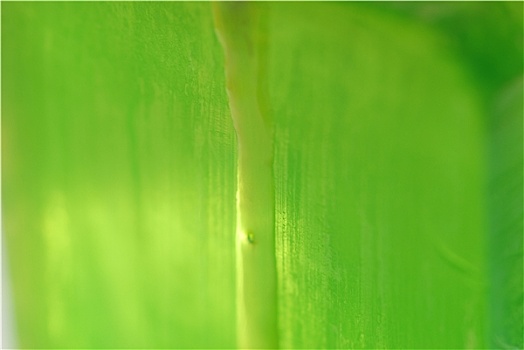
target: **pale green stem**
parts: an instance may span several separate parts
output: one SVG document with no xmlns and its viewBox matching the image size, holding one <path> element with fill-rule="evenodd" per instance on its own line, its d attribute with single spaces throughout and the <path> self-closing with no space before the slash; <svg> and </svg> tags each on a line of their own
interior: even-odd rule
<svg viewBox="0 0 524 350">
<path fill-rule="evenodd" d="M 273 349 L 278 347 L 277 315 L 274 207 L 273 148 L 273 134 L 266 101 L 265 38 L 264 22 L 266 15 L 263 11 L 267 7 L 262 4 L 242 2 L 229 2 L 225 3 L 214 3 L 214 11 L 216 30 L 225 52 L 226 82 L 230 108 L 238 139 L 237 227 L 236 251 L 237 267 L 237 338 L 239 348 L 268 348 Z"/>
</svg>

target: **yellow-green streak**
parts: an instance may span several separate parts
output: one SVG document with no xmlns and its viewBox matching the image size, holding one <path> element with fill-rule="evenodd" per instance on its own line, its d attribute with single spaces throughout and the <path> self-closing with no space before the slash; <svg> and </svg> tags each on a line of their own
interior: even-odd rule
<svg viewBox="0 0 524 350">
<path fill-rule="evenodd" d="M 227 3 L 214 3 L 214 13 L 217 33 L 225 52 L 226 80 L 229 103 L 238 141 L 237 226 L 236 253 L 237 259 L 237 338 L 239 348 L 278 348 L 277 322 L 276 277 L 274 221 L 273 141 L 271 120 L 269 116 L 265 95 L 267 91 L 265 84 L 265 61 L 266 45 L 264 25 L 266 17 L 266 5 L 256 3 L 231 2 Z"/>
</svg>

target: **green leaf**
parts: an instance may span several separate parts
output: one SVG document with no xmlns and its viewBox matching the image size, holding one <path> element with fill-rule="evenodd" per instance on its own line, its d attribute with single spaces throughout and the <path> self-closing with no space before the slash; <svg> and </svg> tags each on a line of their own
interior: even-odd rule
<svg viewBox="0 0 524 350">
<path fill-rule="evenodd" d="M 3 2 L 2 7 L 2 168 L 3 242 L 6 246 L 18 341 L 21 348 L 225 348 L 263 344 L 285 348 L 523 348 L 522 225 L 523 3 L 265 3 L 216 6 L 226 22 L 221 22 L 211 3 L 89 3 Z M 236 252 L 236 232 L 249 238 L 247 256 Z M 266 262 L 274 256 L 276 264 L 258 262 L 252 253 L 261 251 Z"/>
</svg>

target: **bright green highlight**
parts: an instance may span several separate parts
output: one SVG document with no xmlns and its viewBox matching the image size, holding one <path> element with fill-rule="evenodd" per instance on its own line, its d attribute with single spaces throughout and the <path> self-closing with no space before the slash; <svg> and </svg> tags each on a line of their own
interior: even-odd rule
<svg viewBox="0 0 524 350">
<path fill-rule="evenodd" d="M 273 126 L 268 114 L 267 97 L 267 56 L 266 51 L 267 30 L 265 26 L 268 12 L 262 11 L 265 7 L 258 4 L 244 3 L 216 3 L 214 7 L 217 34 L 224 47 L 226 82 L 232 119 L 237 133 L 238 161 L 237 200 L 237 339 L 239 348 L 272 349 L 278 348 L 277 319 L 277 298 L 275 248 L 275 194 L 273 164 L 274 160 L 273 139 Z"/>
</svg>

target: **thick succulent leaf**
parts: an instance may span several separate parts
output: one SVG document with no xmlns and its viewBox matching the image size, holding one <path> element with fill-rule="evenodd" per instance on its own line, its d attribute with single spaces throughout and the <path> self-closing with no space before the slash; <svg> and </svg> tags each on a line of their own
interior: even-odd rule
<svg viewBox="0 0 524 350">
<path fill-rule="evenodd" d="M 264 22 L 262 40 L 255 43 L 259 62 L 257 81 L 245 82 L 256 94 L 255 104 L 273 131 L 278 341 L 281 348 L 523 348 L 522 225 L 523 3 L 259 3 L 250 8 Z M 235 232 L 238 147 L 226 89 L 226 70 L 245 71 L 226 59 L 216 33 L 211 3 L 3 3 L 2 10 L 2 218 L 18 344 L 25 348 L 231 348 L 236 346 L 238 297 L 235 287 Z M 241 39 L 246 19 L 241 10 L 234 22 Z M 262 276 L 250 279 L 252 286 L 268 284 Z"/>
<path fill-rule="evenodd" d="M 221 48 L 216 39 L 210 5 L 205 3 L 3 3 L 2 42 L 3 189 L 5 242 L 9 252 L 21 347 L 139 348 L 160 347 L 234 347 L 234 321 L 235 137 L 227 105 Z"/>
</svg>

